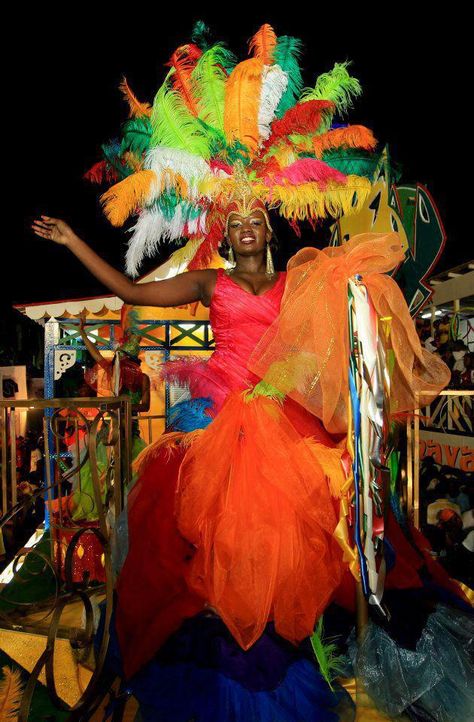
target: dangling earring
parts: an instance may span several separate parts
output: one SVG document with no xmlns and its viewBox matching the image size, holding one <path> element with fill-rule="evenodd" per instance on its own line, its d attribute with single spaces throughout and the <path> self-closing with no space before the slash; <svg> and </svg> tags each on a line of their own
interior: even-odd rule
<svg viewBox="0 0 474 722">
<path fill-rule="evenodd" d="M 230 263 L 232 269 L 235 268 L 236 264 L 235 257 L 233 249 L 233 247 L 229 244 L 228 258 L 228 262 Z"/>
<path fill-rule="evenodd" d="M 266 275 L 267 275 L 271 276 L 275 274 L 275 270 L 271 251 L 270 242 L 268 242 L 266 248 Z"/>
</svg>

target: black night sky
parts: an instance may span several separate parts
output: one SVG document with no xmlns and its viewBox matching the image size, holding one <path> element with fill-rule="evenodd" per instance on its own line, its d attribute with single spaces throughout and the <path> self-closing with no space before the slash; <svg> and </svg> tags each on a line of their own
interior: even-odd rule
<svg viewBox="0 0 474 722">
<path fill-rule="evenodd" d="M 23 71 L 16 75 L 11 108 L 23 127 L 17 158 L 18 186 L 11 190 L 23 205 L 13 237 L 7 245 L 12 257 L 2 290 L 8 304 L 85 296 L 106 292 L 65 249 L 35 238 L 28 230 L 30 221 L 40 213 L 63 217 L 94 249 L 118 267 L 122 264 L 127 234 L 109 227 L 100 210 L 98 188 L 85 182 L 81 176 L 100 156 L 100 144 L 119 134 L 120 125 L 127 117 L 127 109 L 117 88 L 123 74 L 140 99 L 151 101 L 167 69 L 163 66 L 176 46 L 189 40 L 194 21 L 201 18 L 210 26 L 215 40 L 224 40 L 243 60 L 247 41 L 263 22 L 271 22 L 277 34 L 297 35 L 306 45 L 302 63 L 306 85 L 312 85 L 317 75 L 330 69 L 335 61 L 353 60 L 352 73 L 360 80 L 365 92 L 348 118 L 350 122 L 371 126 L 380 142 L 389 144 L 392 157 L 403 167 L 402 181 L 418 181 L 427 185 L 437 203 L 448 234 L 448 244 L 437 270 L 460 264 L 474 255 L 466 240 L 463 190 L 459 175 L 465 147 L 461 100 L 466 94 L 467 81 L 462 75 L 461 30 L 453 17 L 404 17 L 397 20 L 373 16 L 359 6 L 348 14 L 345 5 L 336 3 L 323 15 L 306 16 L 302 3 L 296 13 L 253 12 L 236 5 L 221 4 L 218 12 L 192 12 L 183 6 L 165 19 L 160 9 L 128 4 L 120 18 L 99 20 L 95 11 L 63 4 L 61 16 L 30 15 L 23 23 L 15 57 L 22 58 Z M 166 257 L 166 252 L 143 267 L 146 272 Z M 319 238 L 306 234 L 305 239 L 322 246 L 324 233 Z M 282 242 L 292 243 L 291 232 L 288 227 Z M 445 48 L 455 41 L 457 49 L 446 52 Z M 60 24 L 59 30 L 53 29 L 52 20 Z"/>
</svg>

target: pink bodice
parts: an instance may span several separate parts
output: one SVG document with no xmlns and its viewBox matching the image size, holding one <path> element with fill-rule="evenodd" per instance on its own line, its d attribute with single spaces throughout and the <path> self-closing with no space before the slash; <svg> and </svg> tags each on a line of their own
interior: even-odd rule
<svg viewBox="0 0 474 722">
<path fill-rule="evenodd" d="M 286 273 L 281 273 L 273 287 L 260 296 L 256 296 L 242 288 L 219 268 L 215 289 L 210 307 L 210 320 L 214 335 L 216 350 L 206 364 L 226 396 L 230 391 L 243 389 L 253 385 L 259 380 L 247 370 L 247 362 L 258 341 L 278 315 L 284 289 Z"/>
<path fill-rule="evenodd" d="M 215 341 L 216 348 L 211 357 L 206 361 L 199 360 L 171 362 L 166 365 L 164 376 L 172 381 L 188 381 L 192 397 L 210 397 L 214 402 L 213 414 L 219 411 L 230 392 L 251 387 L 260 380 L 247 370 L 247 362 L 255 346 L 269 326 L 278 315 L 285 284 L 286 273 L 281 273 L 274 286 L 261 295 L 257 296 L 243 289 L 222 270 L 218 268 L 215 289 L 211 302 L 209 315 Z"/>
</svg>

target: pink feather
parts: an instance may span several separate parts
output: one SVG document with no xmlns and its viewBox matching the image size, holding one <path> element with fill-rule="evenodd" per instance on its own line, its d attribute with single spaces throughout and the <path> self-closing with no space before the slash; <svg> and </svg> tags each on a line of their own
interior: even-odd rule
<svg viewBox="0 0 474 722">
<path fill-rule="evenodd" d="M 342 184 L 346 183 L 346 176 L 338 170 L 331 167 L 322 161 L 311 158 L 305 158 L 294 162 L 284 169 L 268 175 L 265 178 L 265 183 L 270 186 L 287 184 L 294 185 L 299 185 L 306 182 L 316 182 L 318 186 L 324 188 L 329 181 L 335 181 Z"/>
<path fill-rule="evenodd" d="M 206 368 L 206 364 L 204 360 L 198 357 L 189 355 L 189 356 L 171 360 L 163 363 L 160 369 L 160 378 L 164 381 L 183 387 L 187 386 L 192 376 L 198 372 Z"/>
</svg>

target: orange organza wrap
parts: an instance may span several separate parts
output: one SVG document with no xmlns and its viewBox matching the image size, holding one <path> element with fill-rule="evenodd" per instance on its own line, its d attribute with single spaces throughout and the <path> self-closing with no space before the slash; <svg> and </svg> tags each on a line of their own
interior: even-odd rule
<svg viewBox="0 0 474 722">
<path fill-rule="evenodd" d="M 295 400 L 323 421 L 329 433 L 346 433 L 347 427 L 348 371 L 349 359 L 348 306 L 348 279 L 360 274 L 379 317 L 390 319 L 390 344 L 394 351 L 395 362 L 391 383 L 391 412 L 396 413 L 413 409 L 431 402 L 449 381 L 450 371 L 441 359 L 422 348 L 403 295 L 395 281 L 385 274 L 395 268 L 405 257 L 397 234 L 368 234 L 356 235 L 342 246 L 322 249 L 304 248 L 290 260 L 280 315 L 261 339 L 248 363 L 249 370 Z"/>
<path fill-rule="evenodd" d="M 301 436 L 292 425 L 279 402 L 263 396 L 247 401 L 243 393 L 234 393 L 227 400 L 218 416 L 194 442 L 187 452 L 181 465 L 176 498 L 176 512 L 179 532 L 197 547 L 186 580 L 189 587 L 208 602 L 219 614 L 238 643 L 247 650 L 261 635 L 267 622 L 273 619 L 278 633 L 294 643 L 313 633 L 315 622 L 323 611 L 340 582 L 345 566 L 340 548 L 333 536 L 337 519 L 326 476 L 311 447 L 314 442 Z M 323 453 L 334 454 L 334 450 L 318 444 Z"/>
</svg>

